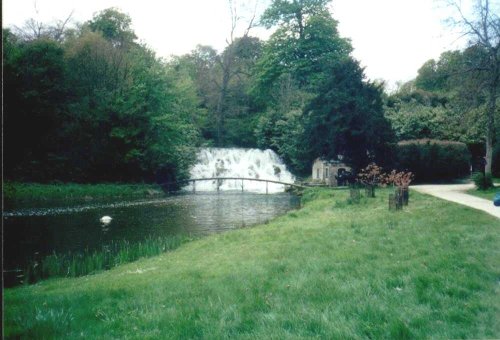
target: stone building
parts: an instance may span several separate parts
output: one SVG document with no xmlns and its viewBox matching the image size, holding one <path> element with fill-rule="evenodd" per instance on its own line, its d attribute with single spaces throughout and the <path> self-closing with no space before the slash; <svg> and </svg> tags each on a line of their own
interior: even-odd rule
<svg viewBox="0 0 500 340">
<path fill-rule="evenodd" d="M 340 161 L 328 161 L 317 157 L 313 164 L 312 171 L 312 178 L 313 182 L 325 184 L 332 186 L 337 186 L 343 183 L 339 183 L 337 179 L 340 174 L 351 171 L 350 167 Z"/>
</svg>

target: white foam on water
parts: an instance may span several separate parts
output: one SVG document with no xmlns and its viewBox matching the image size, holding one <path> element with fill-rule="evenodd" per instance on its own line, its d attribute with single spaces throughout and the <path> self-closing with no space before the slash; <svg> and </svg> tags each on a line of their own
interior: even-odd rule
<svg viewBox="0 0 500 340">
<path fill-rule="evenodd" d="M 286 166 L 280 158 L 274 151 L 269 150 L 234 148 L 201 148 L 198 154 L 198 163 L 193 166 L 190 172 L 190 178 L 194 179 L 205 178 L 224 177 L 251 178 L 267 180 L 279 181 L 287 183 L 294 183 L 295 179 L 293 175 L 287 170 Z M 224 191 L 229 191 L 242 190 L 242 184 L 244 192 L 266 193 L 266 182 L 253 181 L 229 180 L 220 181 L 214 180 L 209 180 L 205 181 L 197 181 L 195 185 L 195 191 L 216 191 L 219 184 L 219 190 Z M 274 183 L 267 183 L 267 192 L 272 193 L 276 193 L 285 191 L 285 185 Z M 183 188 L 185 190 L 193 190 L 193 184 L 191 183 Z"/>
</svg>

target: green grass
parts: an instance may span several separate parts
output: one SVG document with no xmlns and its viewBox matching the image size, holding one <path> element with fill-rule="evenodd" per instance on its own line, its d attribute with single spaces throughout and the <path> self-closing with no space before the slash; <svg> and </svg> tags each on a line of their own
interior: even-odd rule
<svg viewBox="0 0 500 340">
<path fill-rule="evenodd" d="M 24 283 L 33 283 L 45 279 L 55 277 L 77 277 L 95 273 L 99 271 L 105 270 L 146 257 L 151 257 L 177 248 L 184 243 L 192 240 L 189 236 L 177 235 L 176 236 L 152 238 L 147 238 L 143 241 L 132 243 L 126 240 L 115 241 L 103 246 L 96 250 L 62 254 L 55 253 L 36 261 L 32 261 L 24 271 L 23 276 Z"/>
<path fill-rule="evenodd" d="M 141 260 L 90 276 L 46 280 L 33 285 L 4 290 L 4 324 L 6 337 L 47 338 L 123 338 L 146 339 L 166 338 L 253 339 L 311 338 L 355 339 L 360 338 L 394 339 L 423 338 L 500 338 L 500 220 L 481 212 L 411 191 L 410 205 L 400 212 L 388 212 L 387 190 L 378 190 L 375 199 L 362 199 L 359 204 L 348 204 L 348 191 L 316 191 L 304 193 L 308 201 L 301 210 L 291 212 L 265 225 L 211 236 L 185 244 L 175 250 L 156 257 Z"/>
<path fill-rule="evenodd" d="M 500 187 L 498 184 L 496 187 L 485 190 L 471 189 L 466 192 L 471 195 L 472 195 L 492 201 L 496 193 L 500 192 Z"/>
<path fill-rule="evenodd" d="M 4 199 L 8 201 L 19 200 L 51 200 L 80 198 L 95 199 L 123 197 L 135 197 L 155 195 L 159 195 L 164 194 L 159 186 L 150 184 L 117 184 L 113 183 L 95 184 L 78 184 L 74 183 L 54 184 L 25 183 L 11 182 L 6 182 L 3 189 Z"/>
</svg>

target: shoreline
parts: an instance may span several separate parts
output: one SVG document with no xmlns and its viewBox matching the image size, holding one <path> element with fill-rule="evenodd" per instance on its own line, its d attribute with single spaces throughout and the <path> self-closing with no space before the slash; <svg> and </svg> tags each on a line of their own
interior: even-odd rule
<svg viewBox="0 0 500 340">
<path fill-rule="evenodd" d="M 398 212 L 387 211 L 387 189 L 378 190 L 374 199 L 362 198 L 358 205 L 348 201 L 348 191 L 311 190 L 304 192 L 302 209 L 291 211 L 264 224 L 210 236 L 184 244 L 170 252 L 126 264 L 89 276 L 44 280 L 37 284 L 5 290 L 5 336 L 33 336 L 73 338 L 79 336 L 94 338 L 130 336 L 132 331 L 135 337 L 161 336 L 170 338 L 203 337 L 213 338 L 236 337 L 273 337 L 278 338 L 314 336 L 336 338 L 399 338 L 403 335 L 416 338 L 494 338 L 500 335 L 499 325 L 495 322 L 500 300 L 496 293 L 498 270 L 499 222 L 494 217 L 462 206 L 412 191 L 409 206 Z"/>
</svg>

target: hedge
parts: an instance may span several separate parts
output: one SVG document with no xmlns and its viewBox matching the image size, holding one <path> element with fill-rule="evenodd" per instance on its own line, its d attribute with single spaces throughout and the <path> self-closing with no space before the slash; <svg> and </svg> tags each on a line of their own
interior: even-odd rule
<svg viewBox="0 0 500 340">
<path fill-rule="evenodd" d="M 465 143 L 446 141 L 424 139 L 412 140 L 402 141 L 397 144 L 396 151 L 397 167 L 401 170 L 412 171 L 415 175 L 415 181 L 420 182 L 436 181 L 456 179 L 470 175 L 470 167 L 471 155 Z"/>
</svg>

